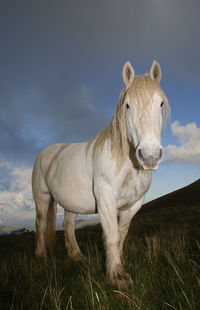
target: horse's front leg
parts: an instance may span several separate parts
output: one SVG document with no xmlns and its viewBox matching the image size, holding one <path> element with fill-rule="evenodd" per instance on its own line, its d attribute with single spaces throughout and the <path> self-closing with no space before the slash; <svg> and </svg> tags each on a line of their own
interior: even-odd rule
<svg viewBox="0 0 200 310">
<path fill-rule="evenodd" d="M 116 206 L 112 192 L 110 188 L 105 186 L 100 186 L 95 189 L 95 193 L 97 202 L 97 206 L 100 219 L 103 229 L 104 238 L 106 250 L 106 265 L 107 279 L 109 284 L 116 287 L 121 288 L 125 288 L 133 282 L 129 274 L 125 273 L 121 260 L 119 250 L 119 236 L 117 216 L 117 211 Z"/>
<path fill-rule="evenodd" d="M 119 212 L 119 235 L 120 239 L 119 244 L 119 249 L 120 255 L 122 262 L 124 261 L 123 258 L 123 248 L 125 239 L 128 232 L 129 227 L 132 219 L 137 212 L 138 212 L 142 205 L 144 200 L 144 197 L 143 197 L 138 201 L 137 201 L 133 206 L 126 210 L 122 211 Z"/>
</svg>

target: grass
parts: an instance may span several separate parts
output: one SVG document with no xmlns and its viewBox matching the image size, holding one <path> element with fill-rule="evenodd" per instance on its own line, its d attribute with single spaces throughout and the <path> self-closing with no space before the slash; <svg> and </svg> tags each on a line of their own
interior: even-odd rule
<svg viewBox="0 0 200 310">
<path fill-rule="evenodd" d="M 97 310 L 121 309 L 152 310 L 170 309 L 191 310 L 200 309 L 200 227 L 199 223 L 200 215 L 200 204 L 195 204 L 189 207 L 181 206 L 168 209 L 140 212 L 134 219 L 125 244 L 125 257 L 127 271 L 132 274 L 133 284 L 127 291 L 122 291 L 109 287 L 105 281 L 105 260 L 101 230 L 99 226 L 78 230 L 77 236 L 80 246 L 87 258 L 87 263 L 82 264 L 69 262 L 64 247 L 64 237 L 62 232 L 57 232 L 57 244 L 53 256 L 49 257 L 45 261 L 34 259 L 34 249 L 35 237 L 33 233 L 21 236 L 0 236 L 0 309 L 7 310 L 7 309 L 20 310 L 25 309 L 80 310 L 84 309 Z"/>
</svg>

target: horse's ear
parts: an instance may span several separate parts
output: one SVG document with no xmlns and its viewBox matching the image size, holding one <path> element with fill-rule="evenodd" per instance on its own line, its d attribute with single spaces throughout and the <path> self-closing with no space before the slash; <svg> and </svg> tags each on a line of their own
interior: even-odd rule
<svg viewBox="0 0 200 310">
<path fill-rule="evenodd" d="M 160 83 L 161 77 L 162 77 L 162 73 L 161 68 L 158 62 L 154 60 L 150 71 L 150 77 L 158 83 Z"/>
<path fill-rule="evenodd" d="M 123 79 L 126 86 L 127 88 L 130 85 L 133 80 L 135 75 L 133 67 L 132 67 L 130 62 L 129 61 L 125 63 L 123 69 Z"/>
</svg>

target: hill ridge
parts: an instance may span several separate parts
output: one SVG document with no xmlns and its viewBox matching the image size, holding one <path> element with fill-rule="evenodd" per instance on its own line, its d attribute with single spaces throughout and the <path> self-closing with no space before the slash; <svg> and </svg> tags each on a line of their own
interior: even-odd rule
<svg viewBox="0 0 200 310">
<path fill-rule="evenodd" d="M 153 210 L 151 209 L 158 208 L 165 208 L 170 206 L 171 205 L 177 205 L 175 206 L 182 205 L 191 205 L 195 203 L 199 203 L 200 201 L 200 179 L 199 179 L 188 185 L 176 190 L 172 192 L 157 198 L 151 201 L 144 204 L 142 208 L 144 212 L 148 209 Z"/>
</svg>

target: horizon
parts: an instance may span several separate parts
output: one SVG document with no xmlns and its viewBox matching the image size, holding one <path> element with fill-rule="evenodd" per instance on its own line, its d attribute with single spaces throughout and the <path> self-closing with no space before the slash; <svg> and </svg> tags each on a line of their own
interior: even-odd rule
<svg viewBox="0 0 200 310">
<path fill-rule="evenodd" d="M 88 226 L 92 226 L 100 223 L 99 216 L 97 212 L 96 214 L 92 214 L 84 215 L 79 214 L 76 219 L 76 229 L 84 228 L 84 227 Z M 35 225 L 23 226 L 13 225 L 9 225 L 5 226 L 0 224 L 0 235 L 9 234 L 14 231 L 17 230 L 27 229 L 31 231 L 36 231 L 36 229 Z M 145 207 L 146 204 L 153 202 L 157 203 L 157 199 L 159 202 L 159 198 L 162 202 L 162 198 L 169 195 L 169 196 L 180 190 L 184 190 L 185 188 L 193 186 L 195 184 L 200 182 L 200 177 L 199 179 L 183 187 L 179 188 L 174 191 L 158 197 L 152 200 L 145 202 L 140 210 L 138 212 L 143 209 L 143 206 Z M 63 225 L 61 217 L 57 217 L 56 224 L 56 231 L 59 230 L 63 230 Z M 58 204 L 57 209 L 63 210 L 62 206 L 61 208 Z M 152 207 L 149 207 L 148 205 L 148 209 Z M 64 218 L 64 213 L 63 216 Z M 6 229 L 5 231 L 3 230 Z"/>
<path fill-rule="evenodd" d="M 78 214 L 76 220 L 76 229 L 83 228 L 84 226 L 85 225 L 80 226 L 77 224 L 85 222 L 87 227 L 87 224 L 88 223 L 91 223 L 89 224 L 88 225 L 94 225 L 100 223 L 98 212 L 94 214 Z M 59 205 L 57 203 L 56 230 L 63 230 L 63 229 L 64 209 Z M 17 225 L 13 224 L 7 225 L 1 225 L 0 223 L 0 229 L 4 228 L 8 228 L 12 231 L 11 229 L 15 228 L 17 229 L 21 229 L 25 228 L 26 229 L 35 231 L 36 227 L 34 222 L 33 224 L 31 220 L 31 223 L 28 224 L 23 226 L 24 225 Z M 183 187 L 176 189 L 173 191 L 165 194 L 161 196 L 155 198 L 151 200 L 145 201 L 142 207 L 138 212 L 147 204 L 154 201 L 161 199 L 166 196 L 183 189 L 200 181 L 200 178 L 195 181 Z M 2 234 L 0 230 L 0 235 Z"/>
<path fill-rule="evenodd" d="M 161 86 L 169 101 L 171 109 L 171 118 L 165 126 L 162 141 L 166 156 L 157 171 L 153 172 L 152 184 L 146 195 L 145 203 L 188 185 L 199 179 L 200 171 L 200 106 L 199 102 L 200 68 L 200 46 L 198 30 L 200 26 L 199 13 L 200 3 L 195 0 L 191 2 L 178 0 L 165 2 L 154 0 L 115 2 L 114 0 L 97 2 L 62 2 L 36 1 L 28 3 L 24 0 L 19 0 L 11 6 L 8 2 L 1 4 L 0 21 L 1 28 L 0 73 L 0 137 L 1 141 L 0 162 L 0 225 L 9 226 L 11 222 L 16 226 L 35 222 L 35 210 L 31 190 L 31 173 L 34 161 L 39 152 L 48 145 L 61 142 L 80 142 L 90 140 L 111 121 L 116 106 L 123 86 L 122 69 L 125 62 L 129 59 L 137 75 L 149 72 L 154 59 L 159 62 L 162 70 Z M 58 221 L 63 220 L 63 210 L 58 208 Z"/>
</svg>

